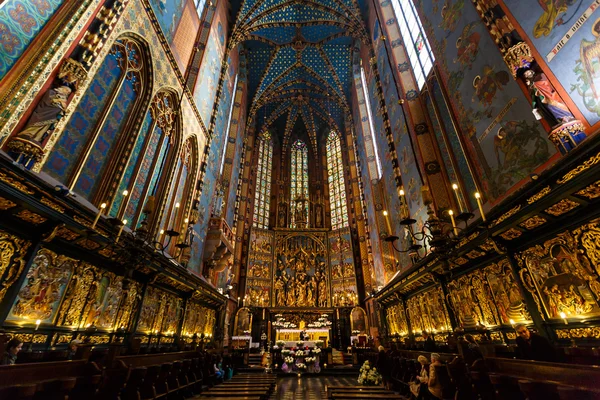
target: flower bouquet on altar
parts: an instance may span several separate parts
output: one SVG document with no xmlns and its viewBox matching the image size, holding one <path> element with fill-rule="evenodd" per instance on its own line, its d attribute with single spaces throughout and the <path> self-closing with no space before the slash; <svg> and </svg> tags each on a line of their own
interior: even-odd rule
<svg viewBox="0 0 600 400">
<path fill-rule="evenodd" d="M 296 342 L 297 347 L 298 347 L 300 348 L 304 346 L 304 342 L 303 341 L 300 341 Z"/>
<path fill-rule="evenodd" d="M 306 369 L 307 368 L 306 364 L 302 363 L 297 363 L 296 366 L 299 372 L 304 372 Z"/>
<path fill-rule="evenodd" d="M 297 357 L 301 357 L 305 355 L 305 352 L 301 350 L 297 350 L 295 353 L 296 358 Z"/>
<path fill-rule="evenodd" d="M 282 340 L 277 340 L 276 343 L 276 345 L 280 347 L 281 348 L 283 348 L 285 346 L 286 342 Z"/>
<path fill-rule="evenodd" d="M 321 353 L 321 349 L 317 347 L 318 348 L 314 348 L 312 351 L 313 354 L 317 355 Z"/>
<path fill-rule="evenodd" d="M 378 385 L 382 384 L 382 375 L 378 372 L 376 368 L 371 368 L 369 361 L 367 360 L 360 369 L 358 380 L 358 384 L 368 386 Z"/>
<path fill-rule="evenodd" d="M 319 348 L 323 347 L 324 343 L 324 341 L 322 340 L 319 340 L 315 341 L 315 346 Z"/>
<path fill-rule="evenodd" d="M 283 356 L 289 355 L 292 352 L 288 349 L 283 349 L 281 352 Z"/>
<path fill-rule="evenodd" d="M 284 362 L 281 368 L 284 373 L 292 372 L 292 368 L 294 361 L 294 357 L 288 356 L 284 358 Z"/>
</svg>

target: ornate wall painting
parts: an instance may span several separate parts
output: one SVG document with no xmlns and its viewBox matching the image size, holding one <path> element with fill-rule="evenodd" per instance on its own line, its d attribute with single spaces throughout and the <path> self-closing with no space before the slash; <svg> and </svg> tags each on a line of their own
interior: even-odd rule
<svg viewBox="0 0 600 400">
<path fill-rule="evenodd" d="M 600 297 L 600 280 L 598 272 L 588 254 L 593 254 L 586 247 L 591 237 L 596 243 L 600 238 L 597 220 L 580 228 L 574 232 L 566 232 L 558 235 L 554 238 L 518 254 L 518 260 L 521 267 L 521 274 L 526 287 L 533 295 L 539 306 L 543 306 L 546 315 L 551 319 L 560 319 L 563 312 L 569 318 L 587 318 L 600 315 L 600 307 L 598 301 Z"/>
<path fill-rule="evenodd" d="M 558 81 L 591 126 L 600 121 L 600 92 L 595 88 L 600 87 L 600 80 L 596 73 L 599 61 L 596 55 L 600 46 L 600 14 L 596 11 L 600 4 L 595 0 L 545 1 L 531 4 L 527 2 L 516 0 L 503 0 L 504 3 L 512 15 L 512 17 L 523 30 L 541 57 L 541 62 L 547 64 Z M 590 10 L 591 5 L 596 8 Z"/>
<path fill-rule="evenodd" d="M 490 202 L 494 204 L 526 182 L 525 178 L 534 170 L 543 164 L 556 152 L 541 124 L 533 117 L 531 105 L 507 69 L 500 53 L 484 26 L 471 2 L 466 2 L 459 13 L 455 13 L 451 18 L 444 15 L 446 11 L 433 0 L 423 0 L 416 5 L 436 59 L 439 63 L 441 79 L 451 94 L 450 101 L 452 109 L 457 118 L 462 137 L 480 180 L 481 187 Z M 461 47 L 465 40 L 477 43 L 479 49 L 489 49 L 484 52 L 471 50 L 466 68 L 458 61 L 466 50 Z M 475 33 L 479 35 L 478 41 L 473 37 Z"/>
<path fill-rule="evenodd" d="M 249 308 L 243 307 L 238 310 L 235 317 L 234 330 L 234 336 L 243 336 L 251 332 L 252 324 L 252 314 Z"/>
<path fill-rule="evenodd" d="M 430 289 L 425 292 L 410 298 L 406 302 L 407 313 L 410 321 L 413 333 L 421 334 L 423 331 L 434 332 L 451 331 L 452 327 L 446 307 L 441 287 L 437 286 Z"/>
<path fill-rule="evenodd" d="M 196 303 L 189 302 L 186 308 L 182 330 L 182 335 L 190 337 L 194 335 L 200 335 L 204 334 L 205 336 L 213 333 L 214 326 L 216 322 L 216 315 L 215 310 L 204 307 Z"/>
<path fill-rule="evenodd" d="M 327 266 L 327 246 L 325 233 L 291 233 L 277 232 L 275 239 L 275 254 L 276 266 L 273 277 L 273 304 L 280 307 L 330 307 L 330 278 Z"/>
<path fill-rule="evenodd" d="M 355 304 L 352 302 L 343 303 L 340 296 L 353 296 L 358 294 L 356 282 L 354 260 L 350 230 L 347 227 L 328 234 L 330 260 L 331 282 L 333 294 L 332 299 L 335 307 L 343 304 L 348 305 Z"/>
<path fill-rule="evenodd" d="M 409 332 L 407 319 L 406 317 L 406 313 L 402 304 L 397 304 L 386 309 L 386 317 L 388 329 L 388 333 L 392 335 L 398 335 L 403 336 L 408 335 Z"/>
<path fill-rule="evenodd" d="M 96 289 L 86 318 L 84 319 L 83 326 L 93 325 L 101 329 L 111 330 L 115 329 L 115 321 L 123 292 L 122 284 L 124 279 L 109 273 L 102 277 L 96 284 Z"/>
<path fill-rule="evenodd" d="M 350 312 L 351 328 L 351 332 L 359 331 L 359 334 L 367 334 L 368 330 L 368 319 L 365 310 L 361 307 L 356 307 Z"/>
<path fill-rule="evenodd" d="M 44 324 L 52 324 L 68 283 L 78 261 L 57 254 L 47 249 L 40 249 L 34 259 L 8 316 L 6 321 L 27 321 L 32 323 L 38 319 Z"/>
<path fill-rule="evenodd" d="M 497 311 L 497 317 L 502 324 L 509 325 L 511 320 L 518 322 L 526 322 L 531 321 L 531 317 L 515 277 L 509 264 L 509 260 L 504 259 L 499 262 L 491 265 L 481 270 L 480 275 L 481 282 L 485 282 L 484 286 L 478 289 L 479 293 L 491 293 L 491 300 Z"/>
<path fill-rule="evenodd" d="M 246 291 L 244 298 L 244 305 L 262 305 L 267 306 L 271 304 L 269 300 L 271 297 L 272 274 L 274 241 L 274 233 L 270 231 L 252 228 L 250 239 L 250 250 L 248 255 Z"/>
<path fill-rule="evenodd" d="M 6 0 L 0 9 L 0 81 L 17 61 L 63 3 L 63 0 Z"/>
<path fill-rule="evenodd" d="M 170 45 L 173 41 L 177 27 L 181 19 L 187 0 L 149 0 L 149 2 L 159 23 L 160 27 Z"/>
</svg>

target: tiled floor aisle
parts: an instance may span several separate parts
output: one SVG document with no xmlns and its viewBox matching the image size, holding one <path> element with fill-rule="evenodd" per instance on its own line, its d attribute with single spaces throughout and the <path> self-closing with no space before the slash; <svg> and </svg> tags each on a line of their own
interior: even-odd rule
<svg viewBox="0 0 600 400">
<path fill-rule="evenodd" d="M 309 377 L 298 378 L 290 376 L 286 377 L 278 378 L 277 383 L 277 388 L 270 400 L 305 400 L 326 399 L 325 390 L 325 385 L 341 385 L 356 386 L 357 382 L 355 377 L 343 376 L 339 377 L 333 376 Z"/>
</svg>

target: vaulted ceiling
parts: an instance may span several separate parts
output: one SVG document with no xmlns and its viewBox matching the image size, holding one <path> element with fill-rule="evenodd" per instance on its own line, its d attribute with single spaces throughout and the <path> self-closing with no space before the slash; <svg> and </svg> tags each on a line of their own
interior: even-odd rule
<svg viewBox="0 0 600 400">
<path fill-rule="evenodd" d="M 249 118 L 256 121 L 257 133 L 269 129 L 277 133 L 283 144 L 287 144 L 293 131 L 306 130 L 312 146 L 316 147 L 319 135 L 333 127 L 343 132 L 344 116 L 349 113 L 351 101 L 350 90 L 352 86 L 352 52 L 358 42 L 368 43 L 368 36 L 365 31 L 360 3 L 356 0 L 244 0 L 239 7 L 232 35 L 232 45 L 243 44 L 247 53 L 250 108 Z"/>
</svg>

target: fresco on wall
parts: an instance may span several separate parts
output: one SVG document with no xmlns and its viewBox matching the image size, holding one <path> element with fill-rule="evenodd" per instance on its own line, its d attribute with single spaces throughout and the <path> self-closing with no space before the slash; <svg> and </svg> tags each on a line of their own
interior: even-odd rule
<svg viewBox="0 0 600 400">
<path fill-rule="evenodd" d="M 7 320 L 12 321 L 28 320 L 33 321 L 40 320 L 43 324 L 53 323 L 54 317 L 71 276 L 77 264 L 75 260 L 63 256 L 59 256 L 50 250 L 42 249 L 36 255 L 16 298 Z"/>
<path fill-rule="evenodd" d="M 448 14 L 438 0 L 424 0 L 416 4 L 421 18 L 435 57 L 439 63 L 442 80 L 451 94 L 450 101 L 470 156 L 478 170 L 482 188 L 493 205 L 517 188 L 517 183 L 525 180 L 536 168 L 548 160 L 557 151 L 547 138 L 545 130 L 532 114 L 531 106 L 516 82 L 512 78 L 495 44 L 486 30 L 471 2 L 465 2 L 461 7 L 447 6 L 454 11 Z M 482 52 L 476 48 L 490 50 Z M 459 0 L 455 5 L 463 2 Z"/>
<path fill-rule="evenodd" d="M 600 65 L 600 61 L 597 56 L 600 46 L 600 14 L 596 12 L 600 4 L 597 0 L 550 1 L 530 3 L 518 0 L 503 0 L 507 7 L 540 54 L 543 62 L 546 63 L 588 122 L 592 125 L 600 121 L 600 85 L 600 78 L 596 72 Z"/>
<path fill-rule="evenodd" d="M 164 34 L 168 42 L 172 43 L 176 30 L 181 18 L 187 0 L 149 0 L 155 15 Z"/>
<path fill-rule="evenodd" d="M 237 127 L 234 155 L 232 163 L 232 172 L 229 185 L 229 191 L 226 204 L 227 208 L 225 212 L 226 221 L 231 228 L 233 224 L 235 216 L 235 203 L 237 195 L 237 189 L 239 177 L 241 170 L 240 166 L 241 154 L 242 154 L 244 141 L 243 140 L 245 121 L 245 115 L 241 114 L 236 122 L 232 120 L 231 125 Z"/>
<path fill-rule="evenodd" d="M 225 49 L 225 35 L 224 28 L 221 22 L 221 17 L 220 13 L 215 16 L 206 46 L 194 90 L 194 98 L 205 126 L 209 126 L 217 91 L 220 72 Z"/>
<path fill-rule="evenodd" d="M 0 79 L 2 79 L 25 51 L 42 29 L 62 4 L 63 0 L 6 0 L 0 8 Z"/>
</svg>

